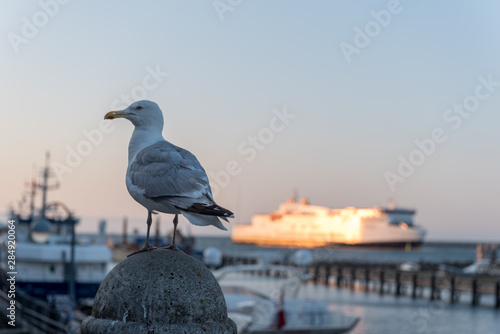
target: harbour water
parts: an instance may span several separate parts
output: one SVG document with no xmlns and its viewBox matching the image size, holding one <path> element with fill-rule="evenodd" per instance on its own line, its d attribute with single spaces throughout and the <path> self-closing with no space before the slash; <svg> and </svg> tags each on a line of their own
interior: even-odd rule
<svg viewBox="0 0 500 334">
<path fill-rule="evenodd" d="M 466 303 L 450 304 L 440 300 L 414 299 L 404 295 L 398 297 L 391 294 L 380 295 L 373 292 L 365 292 L 360 289 L 350 290 L 307 283 L 300 289 L 298 297 L 302 298 L 322 300 L 328 303 L 330 310 L 359 317 L 360 321 L 350 333 L 355 334 L 397 334 L 402 333 L 415 334 L 419 333 L 440 334 L 448 333 L 461 334 L 500 334 L 500 310 L 487 306 L 473 307 Z M 475 258 L 475 248 L 473 244 L 465 245 L 433 244 L 409 251 L 389 249 L 338 248 L 314 250 L 315 256 L 332 260 L 350 260 L 360 262 L 387 263 L 396 263 L 408 261 L 435 263 L 458 263 L 473 262 Z M 219 248 L 224 254 L 261 257 L 268 260 L 281 259 L 293 253 L 294 249 L 264 248 L 247 245 L 232 244 L 229 238 L 198 238 L 196 247 L 200 249 L 210 246 Z M 244 275 L 233 279 L 246 286 L 271 295 L 279 283 L 273 278 L 258 279 Z"/>
</svg>

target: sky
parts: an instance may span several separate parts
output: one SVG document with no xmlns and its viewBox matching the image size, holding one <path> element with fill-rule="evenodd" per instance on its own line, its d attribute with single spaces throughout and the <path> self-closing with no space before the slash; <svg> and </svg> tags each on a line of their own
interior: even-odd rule
<svg viewBox="0 0 500 334">
<path fill-rule="evenodd" d="M 208 173 L 217 203 L 236 212 L 231 224 L 249 222 L 254 213 L 269 213 L 294 194 L 311 199 L 311 203 L 333 208 L 386 206 L 389 202 L 418 210 L 414 221 L 428 230 L 427 240 L 499 241 L 500 171 L 500 43 L 499 3 L 495 1 L 281 1 L 218 0 L 214 1 L 117 1 L 42 0 L 38 1 L 0 1 L 0 79 L 1 117 L 0 212 L 18 204 L 34 171 L 44 166 L 45 153 L 50 150 L 53 173 L 60 182 L 59 189 L 48 193 L 48 201 L 63 201 L 81 220 L 78 231 L 97 231 L 98 221 L 106 218 L 108 231 L 119 232 L 125 215 L 131 227 L 145 233 L 146 210 L 132 199 L 125 188 L 127 145 L 134 126 L 126 120 L 103 121 L 105 112 L 123 108 L 135 100 L 147 99 L 159 103 L 165 118 L 164 138 L 194 153 Z M 182 219 L 178 229 L 198 234 L 230 235 L 210 227 L 194 227 Z M 161 215 L 161 231 L 171 230 L 170 215 Z"/>
</svg>

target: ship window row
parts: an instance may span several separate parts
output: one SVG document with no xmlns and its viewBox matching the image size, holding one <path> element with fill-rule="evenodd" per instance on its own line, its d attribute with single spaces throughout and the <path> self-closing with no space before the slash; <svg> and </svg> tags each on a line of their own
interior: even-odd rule
<svg viewBox="0 0 500 334">
<path fill-rule="evenodd" d="M 413 226 L 413 221 L 410 217 L 410 219 L 390 219 L 389 222 L 390 225 L 395 225 L 406 224 L 408 226 Z"/>
</svg>

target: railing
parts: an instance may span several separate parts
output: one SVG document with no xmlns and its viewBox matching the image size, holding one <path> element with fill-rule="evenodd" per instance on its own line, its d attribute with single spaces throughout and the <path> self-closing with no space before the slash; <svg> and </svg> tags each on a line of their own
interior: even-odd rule
<svg viewBox="0 0 500 334">
<path fill-rule="evenodd" d="M 6 284 L 7 281 L 4 273 L 0 271 L 0 306 L 2 317 L 10 321 L 7 317 L 6 311 L 10 304 L 11 300 L 15 300 L 15 325 L 17 326 L 8 329 L 0 330 L 0 334 L 64 334 L 68 333 L 68 327 L 65 323 L 65 321 L 60 312 L 53 308 L 46 302 L 33 298 L 19 290 L 15 291 L 15 299 L 10 299 L 5 291 L 8 288 Z"/>
</svg>

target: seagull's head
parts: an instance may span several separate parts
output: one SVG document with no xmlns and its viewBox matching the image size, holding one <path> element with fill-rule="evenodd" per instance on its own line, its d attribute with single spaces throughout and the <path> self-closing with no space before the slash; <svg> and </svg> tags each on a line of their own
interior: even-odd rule
<svg viewBox="0 0 500 334">
<path fill-rule="evenodd" d="M 111 120 L 117 118 L 125 118 L 129 120 L 137 127 L 159 127 L 161 130 L 163 127 L 163 115 L 161 110 L 158 105 L 154 102 L 146 100 L 142 100 L 133 103 L 126 108 L 120 111 L 112 111 L 107 113 L 103 118 Z"/>
</svg>

